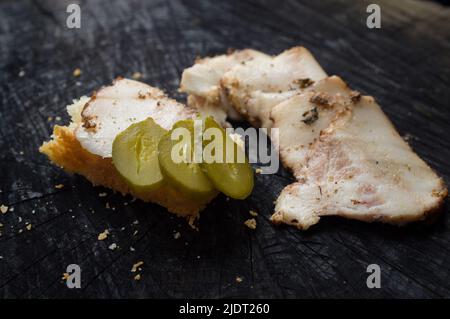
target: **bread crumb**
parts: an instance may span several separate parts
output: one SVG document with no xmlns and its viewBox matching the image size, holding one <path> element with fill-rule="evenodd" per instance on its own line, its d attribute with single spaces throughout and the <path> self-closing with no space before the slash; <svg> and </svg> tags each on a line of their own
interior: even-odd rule
<svg viewBox="0 0 450 319">
<path fill-rule="evenodd" d="M 2 214 L 4 214 L 8 212 L 8 206 L 6 206 L 2 204 L 0 207 L 0 210 Z"/>
<path fill-rule="evenodd" d="M 61 121 L 61 117 L 60 116 L 56 116 L 55 119 L 57 121 Z"/>
<path fill-rule="evenodd" d="M 106 228 L 106 230 L 98 235 L 98 240 L 101 241 L 105 240 L 108 237 L 109 233 L 109 232 Z"/>
<path fill-rule="evenodd" d="M 54 119 L 53 118 L 52 116 L 48 116 L 47 121 L 50 122 Z"/>
<path fill-rule="evenodd" d="M 198 227 L 194 224 L 194 223 L 196 219 L 196 217 L 194 216 L 189 216 L 188 223 L 191 228 L 197 231 L 199 231 Z"/>
<path fill-rule="evenodd" d="M 1 222 L 0 224 L 0 228 L 4 226 Z"/>
<path fill-rule="evenodd" d="M 237 283 L 241 283 L 243 280 L 243 278 L 239 276 L 236 276 L 236 279 L 235 279 Z"/>
<path fill-rule="evenodd" d="M 256 168 L 255 171 L 256 174 L 261 174 L 262 173 L 262 169 L 260 168 Z"/>
<path fill-rule="evenodd" d="M 63 273 L 63 275 L 61 279 L 64 281 L 68 281 L 66 280 L 68 279 L 70 275 L 67 273 Z"/>
<path fill-rule="evenodd" d="M 82 72 L 80 68 L 76 68 L 73 72 L 73 76 L 75 77 L 79 77 L 80 76 Z"/>
<path fill-rule="evenodd" d="M 108 248 L 111 250 L 114 250 L 118 248 L 118 247 L 116 243 L 112 243 Z"/>
<path fill-rule="evenodd" d="M 64 184 L 58 184 L 54 186 L 56 189 L 60 189 L 64 188 Z"/>
<path fill-rule="evenodd" d="M 141 275 L 140 274 L 136 274 L 138 275 L 134 276 L 134 280 L 139 281 L 141 279 Z"/>
<path fill-rule="evenodd" d="M 175 239 L 179 239 L 181 237 L 181 233 L 180 232 L 176 232 L 176 234 L 175 232 L 173 236 L 174 238 Z"/>
<path fill-rule="evenodd" d="M 255 219 L 253 218 L 247 220 L 243 223 L 249 228 L 252 229 L 256 229 L 257 224 Z"/>
<path fill-rule="evenodd" d="M 130 251 L 134 252 L 135 250 L 135 248 L 131 246 L 130 247 Z"/>
<path fill-rule="evenodd" d="M 135 230 L 133 234 L 133 236 L 136 236 L 138 234 L 138 230 Z"/>
<path fill-rule="evenodd" d="M 32 224 L 28 224 L 26 227 L 27 230 L 30 231 L 31 231 L 32 227 Z"/>
<path fill-rule="evenodd" d="M 107 195 L 107 193 L 105 192 L 101 192 L 103 193 L 99 193 L 98 196 L 101 197 L 106 197 Z"/>
<path fill-rule="evenodd" d="M 131 271 L 133 273 L 134 273 L 139 270 L 140 272 L 141 268 L 140 267 L 145 263 L 142 261 L 138 261 L 140 262 L 135 263 L 132 268 Z"/>
<path fill-rule="evenodd" d="M 258 214 L 255 210 L 250 210 L 249 213 L 250 215 L 255 217 L 259 215 Z"/>
<path fill-rule="evenodd" d="M 138 72 L 134 72 L 132 75 L 132 77 L 134 80 L 138 80 L 142 78 L 142 73 Z"/>
<path fill-rule="evenodd" d="M 21 77 L 25 76 L 25 71 L 23 70 L 21 70 L 18 74 L 19 77 Z"/>
</svg>

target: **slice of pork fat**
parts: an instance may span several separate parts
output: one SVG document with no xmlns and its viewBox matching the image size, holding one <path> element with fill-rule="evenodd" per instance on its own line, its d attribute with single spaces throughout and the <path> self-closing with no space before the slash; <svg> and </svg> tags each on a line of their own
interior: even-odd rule
<svg viewBox="0 0 450 319">
<path fill-rule="evenodd" d="M 312 83 L 320 80 L 326 77 L 327 75 L 309 51 L 302 47 L 295 47 L 285 51 L 277 56 L 263 59 L 254 59 L 242 64 L 237 65 L 225 73 L 221 81 L 222 89 L 226 96 L 228 103 L 234 107 L 236 111 L 249 121 L 253 126 L 258 127 L 271 128 L 270 112 L 273 107 L 283 101 L 297 94 Z"/>
<path fill-rule="evenodd" d="M 319 222 L 321 216 L 335 215 L 368 222 L 377 221 L 395 224 L 401 224 L 424 219 L 428 215 L 438 210 L 448 193 L 444 183 L 427 164 L 418 157 L 398 133 L 372 97 L 363 96 L 357 103 L 350 107 L 341 107 L 342 111 L 336 113 L 329 126 L 321 133 L 319 138 L 306 152 L 302 157 L 304 164 L 296 173 L 298 182 L 287 186 L 278 198 L 272 221 L 276 223 L 284 223 L 294 225 L 301 229 L 306 229 Z M 304 130 L 299 129 L 297 134 L 302 135 Z"/>
<path fill-rule="evenodd" d="M 232 119 L 239 120 L 240 116 L 227 102 L 224 97 L 220 87 L 220 82 L 224 74 L 235 66 L 255 59 L 260 60 L 270 59 L 270 56 L 255 50 L 246 49 L 232 52 L 227 54 L 209 58 L 197 59 L 194 65 L 184 70 L 180 84 L 180 91 L 188 94 L 188 105 L 193 108 L 197 109 L 202 115 L 211 115 L 220 123 L 225 124 L 227 116 Z"/>
<path fill-rule="evenodd" d="M 191 109 L 169 98 L 160 90 L 144 83 L 126 79 L 116 79 L 112 85 L 103 88 L 93 95 L 84 107 L 81 114 L 82 118 L 81 122 L 75 130 L 76 137 L 83 147 L 91 153 L 104 157 L 112 157 L 112 144 L 117 134 L 124 130 L 132 124 L 143 120 L 151 116 L 157 124 L 166 129 L 171 129 L 172 125 L 179 120 L 190 118 L 194 116 L 195 112 Z"/>
<path fill-rule="evenodd" d="M 378 221 L 400 224 L 423 219 L 429 214 L 439 209 L 447 195 L 447 189 L 443 182 L 410 148 L 403 140 L 379 107 L 371 97 L 361 97 L 358 92 L 353 91 L 337 76 L 328 77 L 309 51 L 301 47 L 294 47 L 275 57 L 271 57 L 252 50 L 242 50 L 256 56 L 239 62 L 228 55 L 209 59 L 203 59 L 183 74 L 184 90 L 189 93 L 193 104 L 200 104 L 213 99 L 215 108 L 225 120 L 226 112 L 231 106 L 254 126 L 267 128 L 274 127 L 279 129 L 279 139 L 271 141 L 280 149 L 280 157 L 284 166 L 293 172 L 297 182 L 286 187 L 278 198 L 272 221 L 276 223 L 286 223 L 305 229 L 318 222 L 321 216 L 336 215 L 366 221 Z M 219 66 L 215 72 L 215 63 L 220 64 L 230 60 L 235 62 Z"/>
<path fill-rule="evenodd" d="M 319 81 L 305 89 L 302 94 L 298 94 L 287 100 L 277 105 L 272 109 L 270 118 L 273 126 L 279 129 L 279 133 L 278 138 L 275 134 L 272 141 L 279 149 L 281 162 L 286 168 L 290 169 L 295 177 L 302 178 L 302 169 L 306 162 L 306 156 L 314 143 L 319 138 L 321 131 L 327 128 L 337 113 L 341 112 L 352 104 L 352 99 L 359 94 L 350 89 L 342 79 L 336 76 L 332 76 Z"/>
</svg>

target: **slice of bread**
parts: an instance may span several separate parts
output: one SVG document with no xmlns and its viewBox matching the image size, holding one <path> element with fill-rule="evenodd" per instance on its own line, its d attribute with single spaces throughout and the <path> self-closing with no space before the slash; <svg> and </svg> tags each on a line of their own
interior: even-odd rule
<svg viewBox="0 0 450 319">
<path fill-rule="evenodd" d="M 74 130 L 81 121 L 81 111 L 89 98 L 83 97 L 78 101 L 67 107 L 68 113 L 72 116 L 72 121 L 69 126 L 63 126 L 55 125 L 53 131 L 52 140 L 43 143 L 39 150 L 43 154 L 47 155 L 52 162 L 66 171 L 70 173 L 75 173 L 83 176 L 95 185 L 100 185 L 122 193 L 123 195 L 129 194 L 146 202 L 153 202 L 167 208 L 168 211 L 182 217 L 197 217 L 199 213 L 215 196 L 201 200 L 191 198 L 167 183 L 160 188 L 152 192 L 140 193 L 133 191 L 118 173 L 113 164 L 111 158 L 105 158 L 91 153 L 82 147 L 75 135 Z"/>
</svg>

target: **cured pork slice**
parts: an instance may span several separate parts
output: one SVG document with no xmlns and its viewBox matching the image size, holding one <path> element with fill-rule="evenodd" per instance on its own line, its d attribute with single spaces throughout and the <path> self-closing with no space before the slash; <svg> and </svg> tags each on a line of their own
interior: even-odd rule
<svg viewBox="0 0 450 319">
<path fill-rule="evenodd" d="M 415 153 L 399 134 L 372 97 L 365 96 L 350 107 L 341 106 L 327 128 L 322 131 L 318 139 L 303 156 L 303 164 L 296 172 L 297 182 L 287 186 L 281 193 L 276 203 L 275 212 L 272 217 L 272 222 L 291 224 L 303 230 L 319 222 L 321 217 L 335 215 L 367 222 L 377 221 L 394 224 L 402 224 L 414 221 L 422 220 L 439 209 L 447 195 L 447 189 L 441 178 Z M 302 136 L 304 130 L 298 129 L 298 135 Z"/>
</svg>

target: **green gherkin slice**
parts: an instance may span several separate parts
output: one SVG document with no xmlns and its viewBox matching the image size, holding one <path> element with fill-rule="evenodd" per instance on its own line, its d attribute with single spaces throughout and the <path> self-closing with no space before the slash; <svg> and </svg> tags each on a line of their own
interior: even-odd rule
<svg viewBox="0 0 450 319">
<path fill-rule="evenodd" d="M 112 154 L 113 163 L 120 175 L 125 179 L 132 189 L 138 192 L 146 192 L 154 190 L 161 186 L 164 180 L 160 167 L 158 159 L 158 144 L 161 138 L 167 131 L 154 122 L 153 118 L 147 118 L 146 120 L 133 124 L 116 136 L 115 140 L 113 141 Z"/>
<path fill-rule="evenodd" d="M 164 135 L 161 139 L 158 146 L 159 152 L 158 156 L 161 169 L 167 181 L 184 192 L 189 194 L 194 197 L 199 198 L 206 198 L 217 192 L 213 184 L 206 175 L 199 164 L 193 161 L 194 133 L 194 120 L 184 120 L 176 123 L 171 131 Z M 186 135 L 181 135 L 176 139 L 172 141 L 172 133 L 174 138 L 177 132 L 184 132 Z M 178 129 L 185 130 L 173 132 Z M 180 158 L 176 158 L 173 156 L 180 156 Z"/>
<path fill-rule="evenodd" d="M 215 187 L 223 193 L 232 198 L 239 199 L 244 199 L 250 195 L 253 189 L 254 183 L 254 177 L 253 170 L 249 163 L 244 151 L 240 146 L 236 144 L 220 125 L 210 117 L 205 119 L 205 129 L 203 138 L 204 154 L 204 159 L 202 166 L 205 170 L 209 178 L 213 183 Z M 213 143 L 217 146 L 223 145 L 223 151 L 217 150 Z M 210 128 L 216 129 L 208 134 Z M 206 155 L 211 154 L 212 158 Z"/>
</svg>

